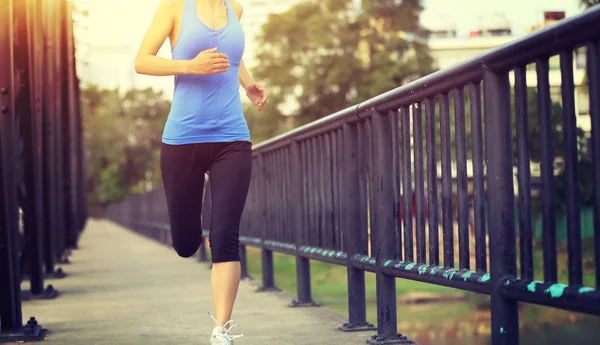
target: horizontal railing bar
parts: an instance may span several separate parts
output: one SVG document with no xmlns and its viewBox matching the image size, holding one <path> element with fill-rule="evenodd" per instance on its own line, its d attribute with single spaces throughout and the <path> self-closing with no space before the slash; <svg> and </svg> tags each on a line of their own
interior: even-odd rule
<svg viewBox="0 0 600 345">
<path fill-rule="evenodd" d="M 562 284 L 556 284 L 516 279 L 505 279 L 500 288 L 501 295 L 506 298 L 528 303 L 552 307 L 575 312 L 580 312 L 595 315 L 600 315 L 600 291 L 591 288 L 578 286 L 569 286 Z"/>
<path fill-rule="evenodd" d="M 266 140 L 252 147 L 253 153 L 255 155 L 264 153 L 281 147 L 287 145 L 293 140 L 300 140 L 330 131 L 341 127 L 343 123 L 352 123 L 360 120 L 356 115 L 356 105 L 354 105 L 300 127 L 294 129 L 290 131 Z"/>
<path fill-rule="evenodd" d="M 384 263 L 381 271 L 385 274 L 399 278 L 407 279 L 437 285 L 449 287 L 490 295 L 490 288 L 488 283 L 490 279 L 490 274 L 482 272 L 476 272 L 464 269 L 447 268 L 438 266 L 433 266 L 425 264 L 419 264 L 408 262 L 389 260 Z"/>
<path fill-rule="evenodd" d="M 262 245 L 262 240 L 259 238 L 244 236 L 240 236 L 239 239 L 240 243 L 247 245 L 259 247 L 263 246 Z"/>
<path fill-rule="evenodd" d="M 504 280 L 501 292 L 504 297 L 522 302 L 559 308 L 565 310 L 596 315 L 600 315 L 600 293 L 592 288 L 571 286 L 538 282 L 534 282 L 516 279 Z M 488 282 L 490 278 L 489 273 L 479 272 L 408 262 L 388 260 L 381 269 L 383 273 L 398 278 L 405 279 L 489 295 L 491 290 Z M 307 246 L 301 246 L 298 251 L 295 244 L 267 240 L 263 242 L 260 238 L 240 236 L 240 243 L 249 246 L 263 248 L 287 255 L 295 255 L 313 260 L 344 266 L 348 266 L 348 254 L 344 252 Z M 377 267 L 376 260 L 369 255 L 352 255 L 349 263 L 351 267 L 374 273 Z M 136 221 L 135 225 L 150 227 L 162 230 L 168 229 L 168 224 L 158 222 Z M 207 236 L 209 232 L 205 230 L 202 235 Z"/>
<path fill-rule="evenodd" d="M 376 259 L 367 255 L 355 254 L 350 259 L 350 266 L 353 268 L 363 270 L 365 271 L 374 273 L 376 270 Z"/>
</svg>

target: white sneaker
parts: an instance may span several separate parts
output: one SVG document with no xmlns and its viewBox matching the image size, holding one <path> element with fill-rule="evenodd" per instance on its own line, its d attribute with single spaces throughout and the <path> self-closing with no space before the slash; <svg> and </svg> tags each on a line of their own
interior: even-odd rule
<svg viewBox="0 0 600 345">
<path fill-rule="evenodd" d="M 230 332 L 233 328 L 237 327 L 238 325 L 233 323 L 233 319 L 224 324 L 226 325 L 220 325 L 214 317 L 209 313 L 210 317 L 216 322 L 218 326 L 214 328 L 211 336 L 209 340 L 211 345 L 234 345 L 233 340 L 239 338 L 243 336 L 243 334 L 239 335 L 231 335 Z"/>
</svg>

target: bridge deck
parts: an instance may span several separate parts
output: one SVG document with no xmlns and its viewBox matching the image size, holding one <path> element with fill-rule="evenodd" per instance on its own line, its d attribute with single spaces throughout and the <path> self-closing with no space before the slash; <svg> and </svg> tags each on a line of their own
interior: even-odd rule
<svg viewBox="0 0 600 345">
<path fill-rule="evenodd" d="M 23 309 L 25 319 L 33 314 L 45 328 L 49 329 L 46 343 L 66 345 L 77 344 L 117 344 L 122 345 L 145 344 L 208 344 L 208 338 L 214 324 L 205 311 L 212 310 L 210 279 L 210 271 L 207 266 L 190 259 L 179 258 L 172 249 L 106 221 L 90 221 L 80 243 L 80 249 L 72 253 L 71 264 L 63 266 L 68 275 L 67 279 L 50 281 L 62 294 L 56 300 L 40 300 L 24 302 Z M 235 344 L 312 344 L 364 344 L 369 333 L 342 333 L 334 329 L 346 320 L 343 316 L 325 308 L 290 308 L 286 306 L 293 298 L 285 293 L 257 293 L 255 282 L 242 281 L 233 318 L 241 326 L 236 329 L 245 334 Z"/>
</svg>

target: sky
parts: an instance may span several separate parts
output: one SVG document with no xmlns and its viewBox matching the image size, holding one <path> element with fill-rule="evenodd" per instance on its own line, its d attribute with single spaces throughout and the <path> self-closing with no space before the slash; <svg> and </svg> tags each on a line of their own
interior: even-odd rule
<svg viewBox="0 0 600 345">
<path fill-rule="evenodd" d="M 71 0 L 79 9 L 88 9 L 90 13 L 88 18 L 79 22 L 76 27 L 76 35 L 81 61 L 94 60 L 86 51 L 85 46 L 105 47 L 103 52 L 108 53 L 114 50 L 116 54 L 125 54 L 127 58 L 127 63 L 131 65 L 141 41 L 161 0 Z M 459 36 L 467 36 L 470 30 L 476 29 L 479 23 L 479 15 L 497 12 L 505 14 L 511 23 L 513 34 L 519 36 L 524 34 L 526 29 L 541 22 L 543 18 L 543 12 L 549 10 L 562 10 L 566 12 L 567 17 L 580 13 L 579 0 L 424 0 L 425 11 L 423 17 L 439 14 L 443 15 L 456 23 Z M 112 78 L 111 73 L 104 72 L 111 66 L 90 66 L 97 74 L 101 74 L 104 80 Z M 160 57 L 171 58 L 168 40 L 159 53 Z M 139 76 L 135 75 L 136 80 L 143 80 L 151 84 L 159 81 L 156 77 Z M 161 78 L 161 87 L 171 87 L 172 81 Z M 248 4 L 248 0 L 237 0 L 243 4 Z M 94 59 L 101 62 L 103 58 Z M 287 1 L 285 0 L 270 0 L 274 1 Z"/>
<path fill-rule="evenodd" d="M 542 20 L 542 14 L 544 10 L 565 10 L 568 17 L 581 12 L 578 6 L 579 0 L 424 0 L 425 14 L 432 13 L 439 13 L 453 18 L 457 22 L 459 35 L 467 35 L 469 30 L 477 26 L 479 15 L 491 12 L 505 13 L 511 22 L 515 34 L 523 34 L 526 28 Z M 152 18 L 153 14 L 161 0 L 71 0 L 82 7 L 93 7 L 95 20 L 91 21 L 88 26 L 86 35 L 90 40 L 113 42 L 120 40 L 139 43 Z M 245 0 L 237 0 L 243 4 Z M 286 1 L 284 0 L 271 0 L 275 1 Z M 454 13 L 458 9 L 458 13 Z"/>
</svg>

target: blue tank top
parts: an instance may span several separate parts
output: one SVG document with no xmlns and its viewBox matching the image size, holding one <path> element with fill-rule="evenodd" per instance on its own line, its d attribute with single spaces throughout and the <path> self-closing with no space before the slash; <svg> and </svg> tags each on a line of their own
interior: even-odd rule
<svg viewBox="0 0 600 345">
<path fill-rule="evenodd" d="M 162 141 L 167 144 L 175 145 L 208 142 L 250 141 L 250 134 L 242 109 L 239 88 L 239 69 L 245 46 L 244 32 L 228 0 L 223 0 L 227 8 L 228 22 L 222 29 L 214 30 L 205 25 L 197 15 L 195 0 L 185 0 L 184 10 L 179 38 L 172 50 L 173 60 L 191 60 L 204 50 L 218 47 L 217 51 L 228 56 L 230 67 L 226 72 L 209 75 L 176 75 L 172 106 L 163 132 Z"/>
</svg>

